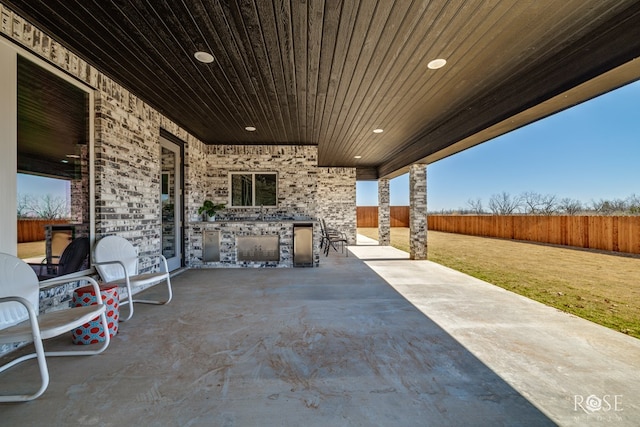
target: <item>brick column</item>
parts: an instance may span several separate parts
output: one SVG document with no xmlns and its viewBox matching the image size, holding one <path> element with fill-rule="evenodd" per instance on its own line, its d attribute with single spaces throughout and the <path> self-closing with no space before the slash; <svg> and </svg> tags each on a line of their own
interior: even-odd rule
<svg viewBox="0 0 640 427">
<path fill-rule="evenodd" d="M 378 179 L 378 239 L 379 245 L 388 246 L 390 245 L 390 198 L 389 179 Z"/>
<path fill-rule="evenodd" d="M 426 165 L 422 164 L 414 164 L 410 166 L 409 177 L 410 215 L 409 219 L 410 223 L 410 259 L 417 260 L 422 260 L 427 259 L 427 200 L 426 196 L 427 186 Z"/>
</svg>

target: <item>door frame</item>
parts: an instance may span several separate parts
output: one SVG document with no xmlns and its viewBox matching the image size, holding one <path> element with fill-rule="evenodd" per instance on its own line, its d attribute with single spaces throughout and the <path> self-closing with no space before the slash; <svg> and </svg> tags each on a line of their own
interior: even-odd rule
<svg viewBox="0 0 640 427">
<path fill-rule="evenodd" d="M 176 200 L 175 216 L 176 226 L 176 248 L 179 252 L 176 260 L 170 261 L 168 258 L 169 270 L 172 271 L 185 266 L 185 225 L 184 214 L 185 210 L 184 201 L 184 142 L 178 138 L 163 129 L 160 129 L 160 141 L 159 154 L 161 157 L 162 147 L 173 151 L 176 155 L 178 160 L 176 166 L 176 192 L 175 196 Z M 162 182 L 162 165 L 160 162 L 160 186 Z M 162 250 L 162 217 L 161 219 L 161 248 Z M 159 197 L 159 205 L 162 203 Z M 163 189 L 160 188 L 160 194 Z"/>
</svg>

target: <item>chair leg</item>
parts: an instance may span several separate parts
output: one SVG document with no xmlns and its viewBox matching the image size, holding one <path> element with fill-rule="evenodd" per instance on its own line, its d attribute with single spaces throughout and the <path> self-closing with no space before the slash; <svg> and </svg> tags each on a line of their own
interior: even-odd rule
<svg viewBox="0 0 640 427">
<path fill-rule="evenodd" d="M 131 319 L 133 315 L 134 311 L 134 301 L 133 299 L 131 286 L 129 281 L 127 277 L 126 285 L 127 291 L 127 299 L 122 301 L 120 301 L 120 307 L 122 307 L 127 304 L 129 308 L 127 317 L 125 318 L 121 315 L 119 319 L 120 322 L 125 322 Z"/>
<path fill-rule="evenodd" d="M 22 356 L 6 364 L 0 368 L 0 373 L 18 364 L 31 359 L 36 358 L 38 363 L 41 381 L 39 389 L 34 394 L 12 395 L 0 395 L 0 402 L 21 402 L 30 401 L 35 399 L 42 395 L 47 388 L 49 383 L 49 376 L 43 344 L 40 338 L 34 341 L 34 344 L 36 352 Z"/>
<path fill-rule="evenodd" d="M 165 301 L 147 300 L 134 300 L 133 302 L 139 303 L 150 304 L 159 305 L 163 305 L 167 304 L 171 301 L 172 297 L 172 289 L 170 279 L 170 277 L 167 277 L 166 280 L 167 285 L 168 297 Z"/>
<path fill-rule="evenodd" d="M 39 388 L 34 394 L 16 395 L 4 395 L 0 396 L 0 402 L 22 402 L 34 400 L 42 395 L 47 388 L 50 380 L 46 357 L 94 355 L 103 352 L 108 346 L 110 342 L 110 337 L 106 315 L 103 311 L 100 316 L 104 331 L 106 331 L 105 336 L 105 340 L 99 348 L 94 350 L 64 351 L 46 352 L 38 329 L 34 334 L 34 341 L 35 353 L 24 355 L 0 367 L 0 373 L 18 364 L 36 357 L 40 373 L 41 383 Z"/>
<path fill-rule="evenodd" d="M 125 322 L 131 319 L 133 315 L 134 309 L 134 303 L 150 304 L 157 305 L 165 305 L 169 303 L 172 299 L 172 289 L 170 280 L 170 276 L 165 279 L 167 284 L 168 298 L 164 301 L 151 300 L 133 299 L 132 296 L 131 285 L 127 280 L 127 286 L 128 298 L 120 303 L 123 305 L 127 304 L 129 306 L 129 310 L 128 314 L 126 318 L 120 318 L 120 321 Z"/>
</svg>

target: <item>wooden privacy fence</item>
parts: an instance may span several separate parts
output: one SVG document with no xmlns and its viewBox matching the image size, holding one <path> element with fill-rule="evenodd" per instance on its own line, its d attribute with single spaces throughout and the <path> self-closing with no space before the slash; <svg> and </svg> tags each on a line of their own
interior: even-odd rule
<svg viewBox="0 0 640 427">
<path fill-rule="evenodd" d="M 52 224 L 65 224 L 69 223 L 69 220 L 55 220 L 33 219 L 19 219 L 17 222 L 17 231 L 18 243 L 24 243 L 38 241 L 45 241 L 45 226 Z"/>
<path fill-rule="evenodd" d="M 357 206 L 357 227 L 378 227 L 378 206 Z M 390 206 L 390 227 L 409 227 L 409 206 Z"/>
<path fill-rule="evenodd" d="M 527 215 L 519 216 L 478 216 L 428 215 L 428 230 L 440 231 L 479 236 L 528 241 L 620 252 L 640 254 L 640 216 L 531 216 Z"/>
</svg>

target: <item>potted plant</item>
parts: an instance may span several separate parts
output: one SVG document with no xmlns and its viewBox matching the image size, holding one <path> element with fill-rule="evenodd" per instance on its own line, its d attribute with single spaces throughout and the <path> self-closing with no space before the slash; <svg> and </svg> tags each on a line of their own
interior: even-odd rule
<svg viewBox="0 0 640 427">
<path fill-rule="evenodd" d="M 202 215 L 204 220 L 210 221 L 214 221 L 216 213 L 227 206 L 224 204 L 216 204 L 209 200 L 205 200 L 202 206 L 198 208 L 198 213 Z"/>
</svg>

